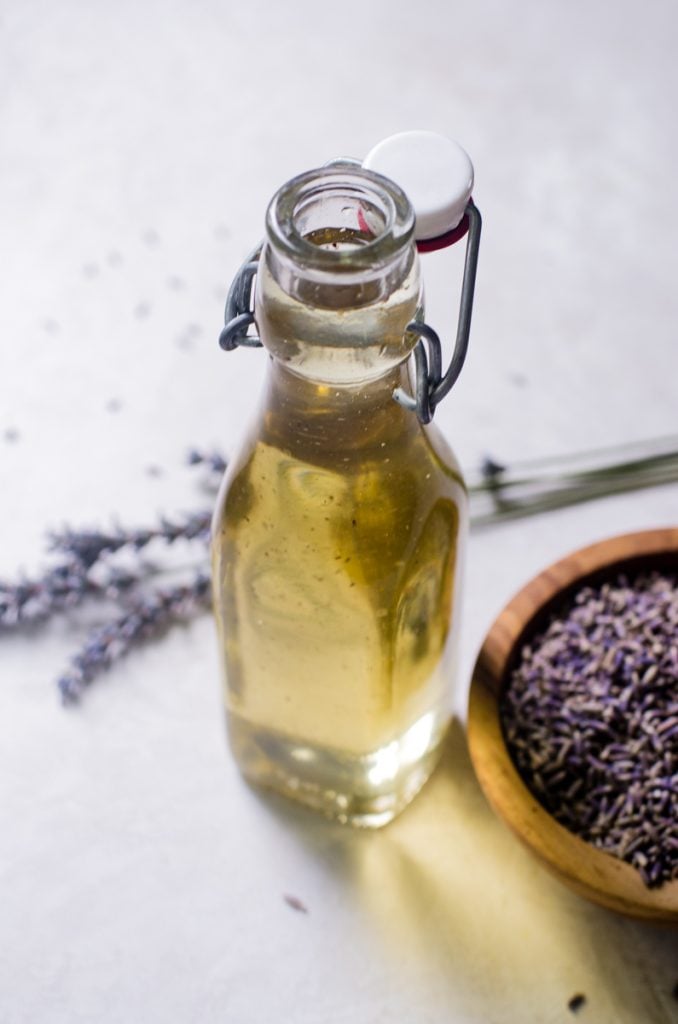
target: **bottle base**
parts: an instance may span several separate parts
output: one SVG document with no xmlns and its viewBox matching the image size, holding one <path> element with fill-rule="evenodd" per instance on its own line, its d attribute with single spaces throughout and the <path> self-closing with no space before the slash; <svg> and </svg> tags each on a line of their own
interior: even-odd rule
<svg viewBox="0 0 678 1024">
<path fill-rule="evenodd" d="M 314 746 L 254 724 L 229 710 L 227 720 L 231 747 L 241 771 L 249 781 L 282 794 L 341 823 L 366 828 L 378 828 L 390 822 L 415 796 L 429 777 L 437 762 L 449 719 L 440 712 L 429 712 L 411 726 L 398 738 L 367 754 L 349 753 L 326 747 Z"/>
</svg>

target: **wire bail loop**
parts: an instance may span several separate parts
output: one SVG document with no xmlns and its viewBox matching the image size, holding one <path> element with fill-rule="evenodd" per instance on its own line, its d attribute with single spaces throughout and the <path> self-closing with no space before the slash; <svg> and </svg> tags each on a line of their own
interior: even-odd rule
<svg viewBox="0 0 678 1024">
<path fill-rule="evenodd" d="M 227 296 L 224 318 L 225 325 L 219 337 L 219 346 L 226 351 L 233 351 L 237 346 L 250 347 L 262 347 L 262 343 L 258 335 L 250 335 L 248 331 L 250 326 L 255 323 L 253 304 L 254 283 L 258 267 L 258 261 L 263 247 L 261 243 L 249 255 L 238 271 L 232 283 Z"/>
<path fill-rule="evenodd" d="M 482 220 L 479 210 L 470 198 L 463 218 L 468 221 L 468 233 L 456 339 L 453 353 L 448 369 L 442 374 L 441 342 L 438 335 L 428 324 L 416 321 L 409 324 L 406 330 L 420 336 L 414 351 L 414 368 L 413 395 L 409 395 L 401 388 L 396 389 L 394 397 L 401 405 L 416 412 L 421 423 L 426 424 L 432 420 L 436 407 L 447 395 L 460 375 L 467 355 L 475 286 Z"/>
</svg>

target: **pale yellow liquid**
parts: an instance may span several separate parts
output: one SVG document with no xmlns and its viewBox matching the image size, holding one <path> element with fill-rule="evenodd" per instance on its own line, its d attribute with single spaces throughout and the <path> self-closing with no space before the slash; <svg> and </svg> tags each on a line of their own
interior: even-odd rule
<svg viewBox="0 0 678 1024">
<path fill-rule="evenodd" d="M 216 613 L 225 665 L 227 718 L 232 747 L 243 773 L 250 778 L 353 824 L 378 825 L 389 821 L 413 796 L 431 772 L 448 719 L 456 629 L 461 542 L 465 524 L 465 496 L 456 464 L 434 427 L 422 428 L 413 413 L 400 407 L 391 397 L 404 372 L 398 366 L 381 378 L 359 386 L 313 383 L 273 361 L 262 415 L 239 460 L 230 467 L 215 516 L 213 550 Z"/>
</svg>

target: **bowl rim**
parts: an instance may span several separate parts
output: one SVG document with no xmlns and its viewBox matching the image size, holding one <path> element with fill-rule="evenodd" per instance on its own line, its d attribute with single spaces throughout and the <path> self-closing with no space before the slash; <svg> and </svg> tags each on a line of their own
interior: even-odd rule
<svg viewBox="0 0 678 1024">
<path fill-rule="evenodd" d="M 678 923 L 678 879 L 648 890 L 637 871 L 629 864 L 579 838 L 557 822 L 534 797 L 521 778 L 507 750 L 501 726 L 498 700 L 511 666 L 526 637 L 539 628 L 540 622 L 572 591 L 612 572 L 670 562 L 678 568 L 678 528 L 668 527 L 613 536 L 574 551 L 545 568 L 520 589 L 497 616 L 483 641 L 471 678 L 468 709 L 468 738 L 471 760 L 481 788 L 493 809 L 542 863 L 579 894 L 607 908 L 637 917 Z"/>
</svg>

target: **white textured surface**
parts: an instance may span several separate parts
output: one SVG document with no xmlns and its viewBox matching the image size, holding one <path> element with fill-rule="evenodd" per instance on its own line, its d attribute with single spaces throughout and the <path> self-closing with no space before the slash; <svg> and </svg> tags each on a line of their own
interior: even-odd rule
<svg viewBox="0 0 678 1024">
<path fill-rule="evenodd" d="M 225 287 L 239 261 L 261 234 L 265 203 L 286 177 L 340 154 L 363 155 L 381 136 L 418 126 L 458 138 L 473 157 L 485 226 L 471 352 L 462 379 L 437 416 L 466 465 L 490 450 L 499 459 L 601 445 L 675 431 L 677 373 L 675 268 L 678 231 L 675 43 L 678 20 L 673 0 L 448 4 L 351 1 L 326 9 L 313 2 L 119 1 L 115 4 L 7 0 L 0 13 L 0 238 L 3 290 L 0 305 L 0 576 L 36 566 L 46 525 L 103 522 L 114 514 L 133 524 L 195 503 L 195 488 L 181 462 L 188 444 L 232 447 L 259 388 L 265 361 L 256 353 L 221 354 L 215 344 Z M 602 1024 L 657 1024 L 677 1019 L 671 989 L 678 977 L 676 935 L 619 919 L 580 902 L 542 872 L 484 807 L 456 734 L 433 781 L 400 820 L 374 836 L 343 831 L 249 790 L 240 780 L 223 743 L 215 643 L 209 618 L 135 655 L 94 688 L 77 711 L 60 709 L 51 682 L 80 636 L 67 621 L 32 637 L 3 637 L 0 649 L 0 1018 L 1 1024 L 143 1022 L 509 1024 L 570 1021 L 565 1002 L 577 990 L 589 997 L 580 1019 Z M 472 537 L 463 659 L 467 673 L 483 633 L 507 597 L 534 572 L 566 551 L 613 532 L 676 522 L 678 489 L 669 487 L 485 531 Z M 459 253 L 448 251 L 425 258 L 430 321 L 449 339 L 454 319 L 448 281 L 458 271 Z M 309 914 L 297 913 L 283 901 L 285 892 L 304 900 Z"/>
</svg>

